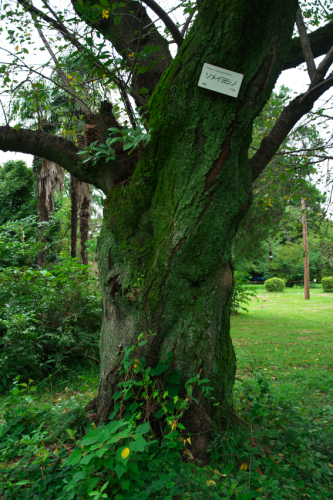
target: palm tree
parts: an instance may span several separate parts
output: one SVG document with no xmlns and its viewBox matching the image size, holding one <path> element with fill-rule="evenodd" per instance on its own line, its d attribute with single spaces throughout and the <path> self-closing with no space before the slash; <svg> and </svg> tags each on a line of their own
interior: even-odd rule
<svg viewBox="0 0 333 500">
<path fill-rule="evenodd" d="M 37 259 L 37 265 L 44 268 L 45 262 L 45 237 L 43 237 L 44 227 L 49 220 L 50 213 L 54 210 L 54 195 L 57 188 L 62 192 L 63 190 L 63 181 L 64 171 L 62 167 L 54 162 L 34 156 L 34 166 L 37 171 L 38 179 L 38 205 L 40 234 L 43 245 Z"/>
</svg>

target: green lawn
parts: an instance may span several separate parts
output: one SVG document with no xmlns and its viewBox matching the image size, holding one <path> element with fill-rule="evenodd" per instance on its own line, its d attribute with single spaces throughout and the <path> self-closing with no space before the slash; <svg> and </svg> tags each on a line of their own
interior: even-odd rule
<svg viewBox="0 0 333 500">
<path fill-rule="evenodd" d="M 326 405 L 332 405 L 333 381 L 333 294 L 323 293 L 321 288 L 310 289 L 310 300 L 304 300 L 304 290 L 300 288 L 286 288 L 283 293 L 267 293 L 263 286 L 257 286 L 259 300 L 253 300 L 248 307 L 249 312 L 231 316 L 231 332 L 237 358 L 237 375 L 241 380 L 252 376 L 252 372 L 263 371 L 271 380 L 272 394 L 277 398 L 286 399 L 295 404 L 300 402 L 315 411 Z M 236 382 L 236 395 L 241 384 Z"/>
<path fill-rule="evenodd" d="M 272 500 L 333 499 L 333 375 L 331 354 L 333 346 L 333 294 L 324 294 L 321 288 L 311 289 L 311 301 L 304 301 L 303 289 L 287 289 L 282 293 L 267 293 L 263 287 L 258 287 L 258 299 L 250 303 L 248 312 L 231 317 L 232 335 L 237 357 L 237 376 L 234 395 L 237 418 L 214 423 L 209 447 L 210 463 L 203 467 L 179 458 L 165 464 L 162 476 L 150 465 L 153 455 L 149 458 L 149 472 L 138 462 L 145 474 L 143 488 L 149 488 L 158 482 L 165 486 L 148 497 L 157 500 L 249 500 L 266 498 Z M 67 500 L 62 488 L 71 481 L 83 481 L 76 467 L 66 466 L 67 457 L 79 438 L 95 425 L 85 417 L 84 407 L 87 401 L 97 394 L 97 371 L 88 372 L 82 368 L 82 373 L 70 370 L 61 377 L 40 382 L 32 396 L 27 396 L 23 385 L 21 395 L 2 395 L 0 402 L 0 432 L 3 425 L 3 434 L 0 443 L 0 500 L 33 500 Z M 121 500 L 130 498 L 117 490 L 117 495 L 111 497 Z M 86 494 L 75 496 L 77 500 L 92 498 Z M 101 476 L 101 484 L 106 481 L 104 472 Z"/>
</svg>

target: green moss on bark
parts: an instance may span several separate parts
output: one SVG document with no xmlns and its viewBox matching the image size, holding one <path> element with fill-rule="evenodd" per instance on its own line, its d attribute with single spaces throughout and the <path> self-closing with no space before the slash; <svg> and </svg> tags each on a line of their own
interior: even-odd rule
<svg viewBox="0 0 333 500">
<path fill-rule="evenodd" d="M 248 153 L 253 121 L 269 97 L 287 54 L 295 17 L 296 3 L 289 0 L 265 1 L 233 0 L 203 2 L 200 14 L 177 56 L 161 80 L 149 103 L 152 129 L 152 139 L 129 182 L 123 186 L 118 185 L 108 194 L 99 246 L 99 266 L 104 298 L 104 317 L 101 341 L 102 370 L 99 403 L 100 415 L 106 412 L 115 386 L 117 357 L 127 342 L 133 343 L 140 332 L 150 330 L 158 335 L 141 351 L 151 364 L 157 363 L 169 350 L 174 352 L 174 368 L 179 371 L 183 383 L 202 369 L 202 376 L 210 379 L 219 408 L 219 418 L 232 410 L 232 394 L 236 365 L 230 334 L 229 313 L 232 289 L 231 244 L 239 223 L 250 205 L 252 180 L 248 160 Z M 204 61 L 245 75 L 238 99 L 200 88 L 197 84 Z M 207 406 L 208 413 L 214 418 L 213 407 Z"/>
</svg>

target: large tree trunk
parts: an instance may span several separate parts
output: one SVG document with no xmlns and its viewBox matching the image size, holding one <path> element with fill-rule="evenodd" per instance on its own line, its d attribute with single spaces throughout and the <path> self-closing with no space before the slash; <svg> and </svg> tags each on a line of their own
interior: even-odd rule
<svg viewBox="0 0 333 500">
<path fill-rule="evenodd" d="M 119 355 L 127 344 L 133 344 L 141 332 L 157 333 L 139 353 L 147 358 L 147 364 L 156 365 L 169 351 L 173 351 L 173 368 L 180 372 L 182 384 L 201 370 L 201 376 L 210 379 L 216 406 L 207 401 L 192 407 L 186 420 L 187 429 L 194 434 L 205 430 L 212 419 L 227 420 L 233 417 L 232 392 L 236 368 L 235 354 L 230 336 L 229 314 L 233 283 L 231 256 L 231 244 L 239 223 L 250 205 L 252 180 L 248 157 L 253 121 L 268 99 L 288 52 L 296 11 L 296 3 L 289 0 L 265 1 L 229 1 L 213 0 L 205 3 L 189 35 L 149 101 L 152 139 L 128 183 L 115 186 L 108 194 L 105 205 L 103 225 L 99 241 L 98 259 L 103 298 L 103 323 L 101 335 L 101 372 L 97 411 L 99 420 L 107 418 L 112 406 L 112 396 L 117 391 Z M 204 62 L 245 74 L 239 97 L 235 99 L 197 86 Z M 199 449 L 203 447 L 204 439 L 195 445 Z"/>
</svg>

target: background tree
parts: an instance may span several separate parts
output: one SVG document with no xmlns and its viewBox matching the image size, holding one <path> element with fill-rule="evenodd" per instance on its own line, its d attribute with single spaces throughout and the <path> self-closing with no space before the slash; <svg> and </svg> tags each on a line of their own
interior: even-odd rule
<svg viewBox="0 0 333 500">
<path fill-rule="evenodd" d="M 238 226 L 251 204 L 252 186 L 300 118 L 310 111 L 318 98 L 333 85 L 333 76 L 325 77 L 333 60 L 330 22 L 324 30 L 317 30 L 309 38 L 314 44 L 313 55 L 326 55 L 314 73 L 309 89 L 289 102 L 250 160 L 248 152 L 252 137 L 253 121 L 267 102 L 281 70 L 308 60 L 299 37 L 291 43 L 297 8 L 297 1 L 279 0 L 275 2 L 203 0 L 193 9 L 199 9 L 185 39 L 167 14 L 155 2 L 145 1 L 162 19 L 178 47 L 178 55 L 172 59 L 167 38 L 157 29 L 141 3 L 132 1 L 92 6 L 84 1 L 73 4 L 77 18 L 65 25 L 65 16 L 46 3 L 47 15 L 24 0 L 17 0 L 23 8 L 75 46 L 80 63 L 91 69 L 91 79 L 100 79 L 106 87 L 112 80 L 117 86 L 133 132 L 119 123 L 119 114 L 104 100 L 98 113 L 85 113 L 85 135 L 90 137 L 85 154 L 78 156 L 78 149 L 70 141 L 29 129 L 0 127 L 0 148 L 41 155 L 59 164 L 78 179 L 103 190 L 106 195 L 103 225 L 98 245 L 98 259 L 103 298 L 103 323 L 101 335 L 101 374 L 97 409 L 98 421 L 108 417 L 117 390 L 119 357 L 127 343 L 134 343 L 139 333 L 149 330 L 156 333 L 139 351 L 148 364 L 156 365 L 171 350 L 173 354 L 172 369 L 179 371 L 181 384 L 198 373 L 211 380 L 215 404 L 196 394 L 199 404 L 191 406 L 184 421 L 187 431 L 200 436 L 192 441 L 195 454 L 203 449 L 211 419 L 229 419 L 233 417 L 232 394 L 235 372 L 235 357 L 229 333 L 229 318 L 232 289 L 231 244 Z M 239 96 L 235 99 L 196 87 L 204 62 L 245 74 Z M 26 48 L 16 44 L 18 49 L 10 66 L 3 69 L 5 83 L 11 82 L 9 72 L 13 67 L 25 66 L 31 74 L 39 71 L 27 65 L 21 56 Z M 14 41 L 24 46 L 29 16 L 18 7 L 16 11 L 7 11 L 8 19 L 21 19 L 22 36 Z M 80 19 L 83 23 L 81 32 L 74 29 Z M 72 94 L 64 80 L 60 87 Z M 137 112 L 133 111 L 132 101 L 138 107 Z"/>
<path fill-rule="evenodd" d="M 35 181 L 33 173 L 22 160 L 15 161 L 11 160 L 4 163 L 0 168 L 0 226 L 11 220 L 16 220 L 30 216 L 35 212 L 36 208 L 37 200 L 35 188 Z"/>
</svg>

